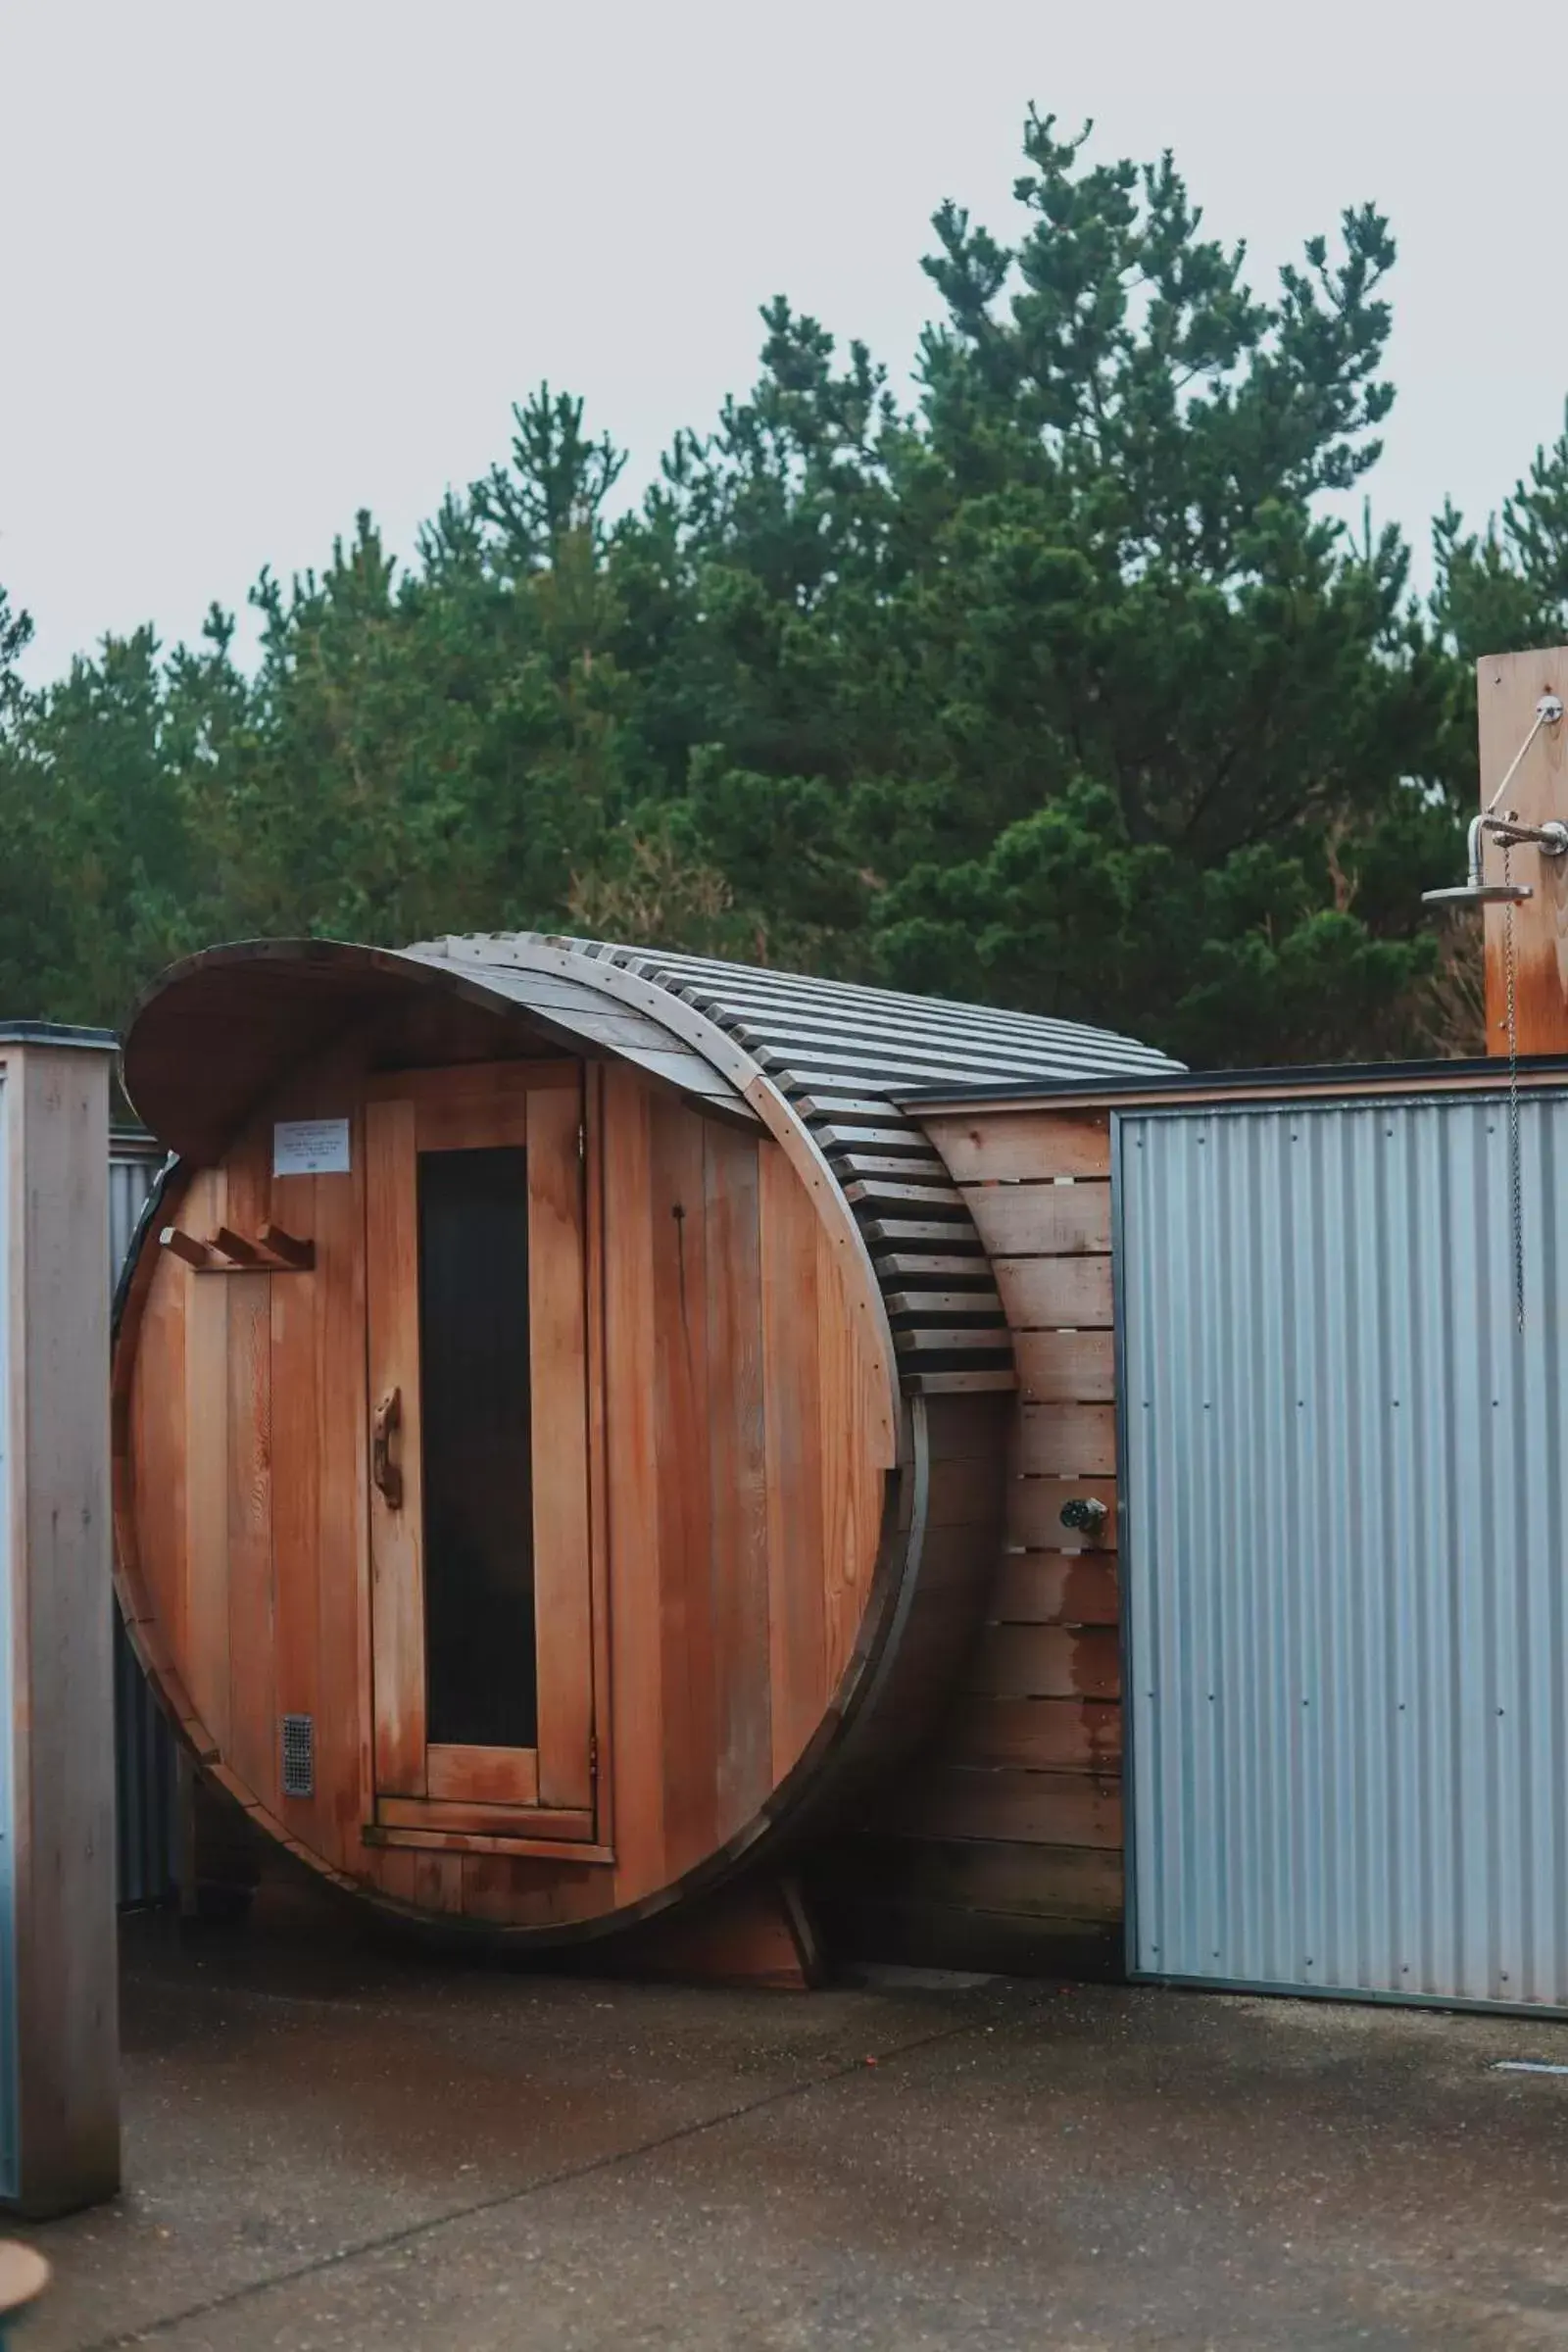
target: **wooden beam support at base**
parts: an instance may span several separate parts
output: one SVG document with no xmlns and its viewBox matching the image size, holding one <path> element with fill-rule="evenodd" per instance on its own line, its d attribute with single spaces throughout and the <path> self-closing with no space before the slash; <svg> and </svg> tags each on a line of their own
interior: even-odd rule
<svg viewBox="0 0 1568 2352">
<path fill-rule="evenodd" d="M 598 1949 L 591 1963 L 600 1974 L 802 1992 L 820 1984 L 825 1974 L 819 1938 L 798 1881 L 791 1877 L 767 1877 L 658 1919 Z"/>
</svg>

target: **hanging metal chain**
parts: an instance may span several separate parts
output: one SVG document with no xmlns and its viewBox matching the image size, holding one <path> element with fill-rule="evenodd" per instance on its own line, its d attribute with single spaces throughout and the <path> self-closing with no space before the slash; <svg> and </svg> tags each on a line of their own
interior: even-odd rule
<svg viewBox="0 0 1568 2352">
<path fill-rule="evenodd" d="M 1504 904 L 1504 953 L 1505 1004 L 1508 1060 L 1507 1145 L 1515 1318 L 1517 1331 L 1524 1333 L 1526 1312 L 1521 1151 L 1514 902 L 1510 900 Z M 1505 837 L 1502 844 L 1502 872 L 1504 885 L 1511 883 L 1510 845 Z"/>
</svg>

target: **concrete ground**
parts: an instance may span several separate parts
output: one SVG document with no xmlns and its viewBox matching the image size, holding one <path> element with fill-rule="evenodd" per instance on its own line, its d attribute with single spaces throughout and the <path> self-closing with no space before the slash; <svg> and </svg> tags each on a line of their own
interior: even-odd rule
<svg viewBox="0 0 1568 2352">
<path fill-rule="evenodd" d="M 1130 1989 L 893 1979 L 803 1997 L 632 1985 L 440 1963 L 296 1914 L 257 1928 L 183 1940 L 167 1921 L 128 1922 L 125 1962 L 125 2193 L 116 2206 L 25 2233 L 56 2265 L 56 2284 L 19 2338 L 18 2352 L 95 2352 L 145 2341 L 172 2351 L 416 2347 L 421 2352 L 750 2347 L 1006 2348 L 1568 2346 L 1568 2078 L 1494 2072 L 1500 2057 L 1568 2062 L 1568 2031 L 1542 2023 Z"/>
</svg>

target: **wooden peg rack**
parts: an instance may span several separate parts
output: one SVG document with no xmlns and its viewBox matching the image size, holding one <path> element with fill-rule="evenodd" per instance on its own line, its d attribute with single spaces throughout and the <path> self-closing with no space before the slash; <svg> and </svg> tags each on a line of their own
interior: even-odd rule
<svg viewBox="0 0 1568 2352">
<path fill-rule="evenodd" d="M 271 1222 L 264 1224 L 254 1241 L 220 1225 L 205 1243 L 174 1226 L 162 1229 L 160 1245 L 197 1271 L 207 1273 L 283 1272 L 312 1270 L 315 1263 L 314 1242 L 295 1238 Z"/>
</svg>

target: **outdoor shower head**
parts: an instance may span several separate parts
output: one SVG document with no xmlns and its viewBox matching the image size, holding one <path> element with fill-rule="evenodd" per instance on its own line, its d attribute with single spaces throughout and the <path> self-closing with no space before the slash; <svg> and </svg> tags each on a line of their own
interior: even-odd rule
<svg viewBox="0 0 1568 2352">
<path fill-rule="evenodd" d="M 1462 906 L 1479 906 L 1492 904 L 1518 903 L 1528 900 L 1534 895 L 1531 886 L 1510 882 L 1489 882 L 1471 880 L 1461 885 L 1428 890 L 1421 895 L 1423 904 L 1436 904 Z"/>
<path fill-rule="evenodd" d="M 1534 896 L 1532 887 L 1507 880 L 1489 882 L 1484 879 L 1485 840 L 1491 835 L 1508 845 L 1533 844 L 1544 858 L 1558 858 L 1568 853 L 1568 825 L 1556 819 L 1538 826 L 1520 823 L 1511 811 L 1499 816 L 1488 809 L 1472 820 L 1468 834 L 1467 877 L 1463 885 L 1428 890 L 1422 894 L 1423 903 L 1464 906 L 1482 906 L 1492 904 L 1516 904 Z"/>
</svg>

